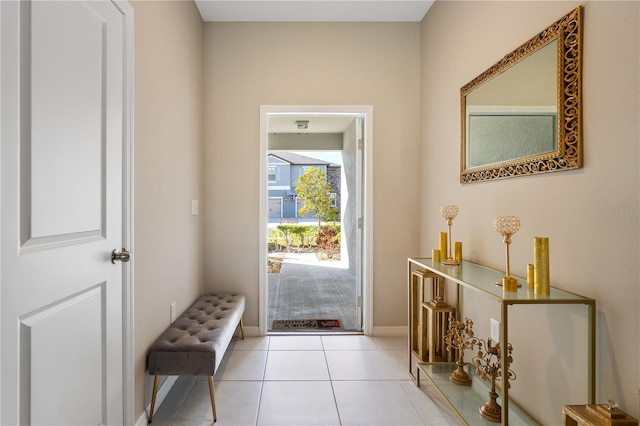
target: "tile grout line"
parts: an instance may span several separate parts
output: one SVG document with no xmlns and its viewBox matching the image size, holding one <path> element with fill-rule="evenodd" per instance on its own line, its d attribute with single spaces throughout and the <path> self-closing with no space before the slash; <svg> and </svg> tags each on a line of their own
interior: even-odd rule
<svg viewBox="0 0 640 426">
<path fill-rule="evenodd" d="M 331 387 L 331 390 L 338 420 L 338 424 L 342 426 L 342 421 L 337 401 L 337 398 L 335 393 L 334 382 L 331 375 L 331 371 L 329 367 L 326 351 L 324 340 L 320 335 L 321 346 L 322 344 L 322 350 L 326 365 L 329 378 L 329 382 Z"/>
<path fill-rule="evenodd" d="M 197 381 L 194 379 L 184 394 L 184 395 L 180 403 L 176 408 L 173 415 L 172 414 L 171 419 L 169 423 L 170 426 L 173 425 L 185 402 L 188 398 L 192 390 L 194 385 Z"/>
<path fill-rule="evenodd" d="M 267 336 L 268 341 L 267 342 L 266 354 L 265 358 L 263 371 L 262 375 L 262 379 L 260 383 L 260 393 L 258 399 L 258 406 L 256 412 L 256 417 L 255 422 L 256 426 L 258 426 L 262 404 L 262 400 L 266 375 L 267 364 L 268 362 L 269 356 L 271 349 L 271 337 Z"/>
</svg>

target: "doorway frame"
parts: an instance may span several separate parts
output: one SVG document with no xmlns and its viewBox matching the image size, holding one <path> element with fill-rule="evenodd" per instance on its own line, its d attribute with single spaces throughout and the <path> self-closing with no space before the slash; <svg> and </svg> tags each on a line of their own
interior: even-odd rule
<svg viewBox="0 0 640 426">
<path fill-rule="evenodd" d="M 124 33 L 124 45 L 123 82 L 124 86 L 123 103 L 123 179 L 122 198 L 123 206 L 122 239 L 124 247 L 128 248 L 131 253 L 135 254 L 134 235 L 134 119 L 134 80 L 135 70 L 134 66 L 135 44 L 134 31 L 135 23 L 135 16 L 133 7 L 128 0 L 112 0 L 113 4 L 123 13 Z M 122 281 L 123 337 L 123 422 L 134 424 L 136 420 L 135 403 L 135 380 L 136 376 L 135 353 L 135 328 L 134 269 L 135 261 L 122 264 Z"/>
<path fill-rule="evenodd" d="M 283 113 L 291 114 L 362 115 L 364 119 L 364 136 L 363 140 L 364 154 L 362 177 L 363 188 L 361 217 L 364 218 L 362 234 L 364 251 L 362 255 L 362 300 L 363 330 L 365 335 L 373 335 L 373 183 L 373 105 L 353 105 L 349 106 L 341 105 L 260 105 L 259 192 L 259 208 L 258 219 L 259 239 L 258 243 L 259 261 L 259 335 L 264 336 L 268 333 L 268 292 L 267 261 L 267 218 L 268 214 L 267 195 L 267 174 L 268 128 L 268 114 Z"/>
</svg>

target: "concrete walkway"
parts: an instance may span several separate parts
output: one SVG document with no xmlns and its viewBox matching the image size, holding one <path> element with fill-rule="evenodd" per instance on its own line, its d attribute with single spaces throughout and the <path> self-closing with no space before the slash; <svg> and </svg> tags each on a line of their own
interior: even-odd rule
<svg viewBox="0 0 640 426">
<path fill-rule="evenodd" d="M 357 331 L 356 282 L 356 276 L 339 262 L 319 261 L 314 253 L 287 253 L 284 260 L 279 274 L 268 274 L 268 328 L 270 332 L 274 320 L 309 319 L 340 319 L 345 331 Z"/>
</svg>

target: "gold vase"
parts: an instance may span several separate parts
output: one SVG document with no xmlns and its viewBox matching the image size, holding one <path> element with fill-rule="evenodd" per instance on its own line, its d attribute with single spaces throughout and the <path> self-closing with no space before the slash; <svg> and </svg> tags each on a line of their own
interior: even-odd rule
<svg viewBox="0 0 640 426">
<path fill-rule="evenodd" d="M 546 237 L 534 237 L 534 291 L 536 295 L 550 295 L 550 285 L 549 262 L 549 239 Z"/>
</svg>

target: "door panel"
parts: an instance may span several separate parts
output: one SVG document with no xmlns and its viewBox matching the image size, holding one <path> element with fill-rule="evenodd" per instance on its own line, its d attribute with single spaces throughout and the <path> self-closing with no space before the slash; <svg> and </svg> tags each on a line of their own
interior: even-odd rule
<svg viewBox="0 0 640 426">
<path fill-rule="evenodd" d="M 123 377 L 123 264 L 111 264 L 111 250 L 123 248 L 123 122 L 126 112 L 124 105 L 124 19 L 121 10 L 109 1 L 25 1 L 1 3 L 2 34 L 1 141 L 1 200 L 2 206 L 0 303 L 2 352 L 1 363 L 0 424 L 124 424 Z"/>
<path fill-rule="evenodd" d="M 101 409 L 103 389 L 99 384 L 103 382 L 102 373 L 106 371 L 102 352 L 104 337 L 104 291 L 105 287 L 104 283 L 63 301 L 59 301 L 39 311 L 22 316 L 20 321 L 21 329 L 20 341 L 24 350 L 21 366 L 21 376 L 31 384 L 31 396 L 22 400 L 25 415 L 30 417 L 32 424 L 51 424 L 51 418 L 61 425 L 102 424 Z M 51 368 L 51 359 L 56 359 L 56 368 Z"/>
<path fill-rule="evenodd" d="M 30 48 L 30 73 L 23 75 L 21 100 L 30 107 L 23 109 L 22 120 L 30 125 L 31 134 L 23 139 L 23 143 L 30 145 L 23 150 L 23 165 L 31 165 L 31 236 L 35 238 L 99 230 L 102 224 L 103 174 L 103 150 L 107 132 L 104 90 L 109 86 L 106 59 L 115 60 L 105 55 L 108 37 L 112 38 L 115 22 L 107 25 L 104 17 L 90 4 L 79 2 L 36 2 L 31 5 L 30 32 L 21 33 L 22 45 Z M 64 19 L 51 19 L 59 13 L 63 13 Z"/>
</svg>

